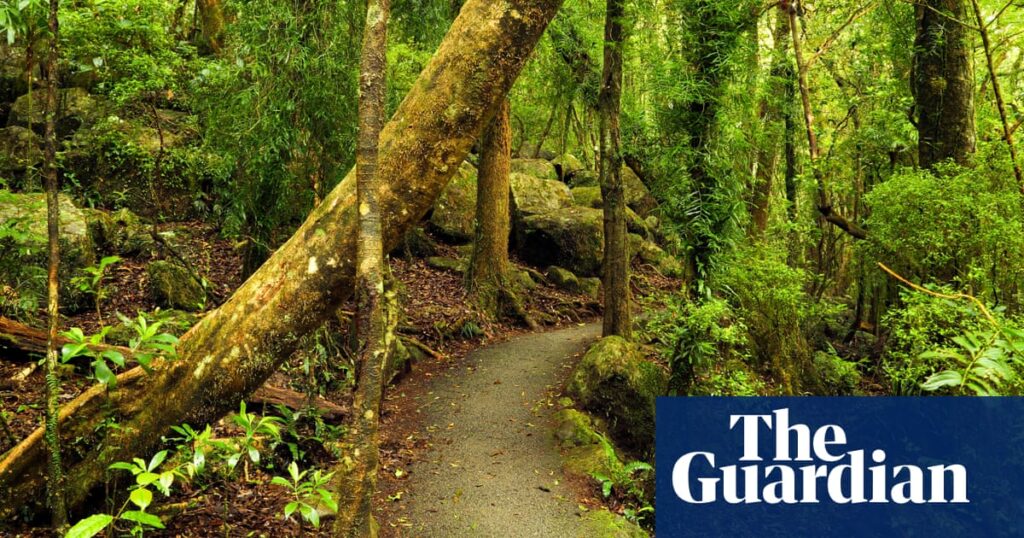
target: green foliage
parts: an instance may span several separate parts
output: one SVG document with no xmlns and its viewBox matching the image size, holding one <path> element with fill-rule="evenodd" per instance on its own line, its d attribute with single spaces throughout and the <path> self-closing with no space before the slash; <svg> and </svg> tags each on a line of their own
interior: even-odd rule
<svg viewBox="0 0 1024 538">
<path fill-rule="evenodd" d="M 271 483 L 287 488 L 293 499 L 284 507 L 283 514 L 284 519 L 290 519 L 293 513 L 298 511 L 302 518 L 316 528 L 320 527 L 320 514 L 317 508 L 321 506 L 335 513 L 338 507 L 334 494 L 328 489 L 328 485 L 334 473 L 323 474 L 320 470 L 308 471 L 300 471 L 297 463 L 293 461 L 288 467 L 289 478 L 277 476 L 273 477 Z"/>
<path fill-rule="evenodd" d="M 0 221 L 0 314 L 10 318 L 23 320 L 33 318 L 44 297 L 40 297 L 37 290 L 45 289 L 46 269 L 37 265 L 24 263 L 24 258 L 33 254 L 32 245 L 46 243 L 46 238 L 34 232 L 28 221 L 28 217 L 18 216 Z M 16 196 L 5 188 L 0 188 L 0 203 L 8 202 L 24 203 L 20 201 L 14 202 Z M 28 214 L 35 208 L 29 207 L 22 214 Z"/>
<path fill-rule="evenodd" d="M 98 92 L 108 95 L 117 105 L 126 106 L 172 102 L 177 94 L 182 94 L 194 69 L 195 49 L 189 43 L 178 40 L 167 24 L 175 18 L 176 4 L 159 0 L 88 0 L 65 9 L 62 5 L 61 18 L 62 57 L 79 77 L 91 81 Z"/>
<path fill-rule="evenodd" d="M 107 275 L 107 269 L 121 261 L 121 258 L 117 256 L 108 256 L 101 259 L 97 265 L 86 267 L 82 269 L 84 274 L 72 278 L 71 284 L 81 291 L 93 297 L 98 318 L 102 323 L 101 303 L 108 295 L 110 290 L 104 285 L 104 280 Z"/>
<path fill-rule="evenodd" d="M 93 358 L 91 365 L 94 378 L 109 389 L 116 389 L 116 377 L 110 365 L 117 367 L 124 367 L 125 361 L 123 354 L 115 350 L 101 350 L 96 348 L 102 345 L 110 328 L 104 328 L 98 333 L 87 337 L 80 328 L 75 327 L 61 334 L 70 341 L 61 348 L 61 362 L 67 363 L 80 356 L 84 356 Z"/>
<path fill-rule="evenodd" d="M 935 173 L 911 169 L 902 170 L 874 189 L 866 198 L 873 209 L 868 222 L 873 241 L 866 245 L 868 259 L 882 261 L 910 280 L 951 284 L 959 288 L 970 288 L 974 295 L 993 301 L 1016 301 L 1015 295 L 1024 276 L 1024 266 L 1016 262 L 1024 256 L 1024 237 L 1021 233 L 1020 192 L 1007 171 L 983 166 L 972 169 L 943 164 Z"/>
<path fill-rule="evenodd" d="M 882 359 L 882 373 L 889 383 L 891 392 L 898 395 L 910 395 L 919 394 L 924 380 L 950 366 L 949 357 L 930 353 L 942 349 L 954 349 L 958 347 L 955 340 L 965 333 L 977 333 L 989 330 L 990 326 L 978 312 L 962 301 L 934 297 L 920 293 L 908 293 L 901 295 L 901 306 L 888 312 L 882 323 L 890 331 L 885 353 Z M 933 291 L 950 294 L 951 290 L 946 287 L 934 287 Z"/>
<path fill-rule="evenodd" d="M 664 299 L 664 308 L 653 314 L 644 327 L 646 337 L 657 344 L 659 354 L 670 366 L 669 390 L 674 393 L 685 393 L 694 385 L 700 375 L 717 364 L 734 359 L 745 360 L 747 343 L 746 328 L 725 300 L 712 298 L 698 303 L 688 301 L 682 294 L 669 294 Z"/>
<path fill-rule="evenodd" d="M 247 3 L 230 27 L 225 54 L 202 70 L 198 79 L 199 104 L 205 120 L 205 144 L 234 164 L 235 175 L 221 179 L 213 188 L 221 201 L 219 209 L 227 233 L 242 236 L 249 241 L 246 270 L 254 270 L 284 236 L 279 228 L 291 229 L 311 209 L 315 195 L 323 196 L 341 179 L 353 162 L 357 107 L 356 94 L 358 63 L 360 16 L 358 3 L 340 3 L 326 0 L 298 3 L 275 0 L 255 0 Z"/>
<path fill-rule="evenodd" d="M 763 245 L 738 251 L 716 282 L 734 309 L 742 314 L 752 347 L 752 354 L 757 364 L 768 369 L 787 393 L 799 393 L 818 389 L 819 381 L 812 362 L 812 346 L 809 336 L 821 333 L 825 322 L 835 316 L 837 307 L 809 296 L 806 291 L 809 287 L 809 276 L 805 271 L 788 266 L 782 250 Z"/>
<path fill-rule="evenodd" d="M 140 458 L 135 458 L 130 462 L 117 462 L 109 466 L 109 470 L 120 470 L 129 472 L 134 476 L 135 482 L 129 489 L 128 499 L 116 514 L 94 514 L 79 521 L 66 533 L 65 538 L 88 538 L 119 522 L 127 525 L 129 535 L 141 537 L 148 530 L 163 529 L 164 525 L 160 518 L 146 511 L 153 503 L 154 495 L 153 490 L 158 491 L 165 496 L 169 496 L 175 481 L 185 477 L 178 468 L 160 471 L 161 466 L 170 454 L 165 450 L 154 455 L 148 462 Z"/>
<path fill-rule="evenodd" d="M 952 340 L 959 348 L 926 352 L 922 358 L 935 358 L 946 362 L 952 367 L 929 377 L 920 387 L 927 391 L 947 391 L 957 394 L 970 394 L 981 396 L 1020 395 L 1023 388 L 1020 373 L 1024 366 L 1024 331 L 1006 326 L 1000 326 L 997 331 L 977 332 L 968 332 Z"/>
<path fill-rule="evenodd" d="M 827 395 L 841 396 L 856 395 L 861 381 L 861 376 L 857 363 L 845 360 L 837 355 L 833 348 L 828 351 L 819 351 L 814 354 L 813 365 L 821 380 L 822 385 Z"/>
</svg>

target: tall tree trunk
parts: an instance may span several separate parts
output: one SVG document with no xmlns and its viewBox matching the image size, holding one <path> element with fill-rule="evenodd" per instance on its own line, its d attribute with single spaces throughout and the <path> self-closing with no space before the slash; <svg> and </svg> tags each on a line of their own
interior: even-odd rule
<svg viewBox="0 0 1024 538">
<path fill-rule="evenodd" d="M 200 23 L 200 35 L 201 39 L 200 44 L 210 52 L 218 55 L 222 49 L 225 23 L 222 0 L 197 0 L 197 10 L 199 11 Z"/>
<path fill-rule="evenodd" d="M 384 120 L 384 107 L 386 95 L 386 74 L 387 28 L 390 11 L 390 0 L 368 0 L 360 73 L 358 144 L 356 159 L 358 222 L 356 253 L 357 338 L 360 346 L 358 383 L 354 397 L 354 418 L 350 432 L 353 449 L 341 459 L 338 487 L 339 509 L 334 529 L 336 537 L 368 537 L 377 535 L 377 527 L 372 515 L 372 504 L 379 464 L 379 418 L 383 388 L 383 372 L 388 349 L 386 340 L 382 296 L 384 292 L 384 257 L 380 207 L 378 200 L 381 182 L 377 172 L 380 136 Z"/>
<path fill-rule="evenodd" d="M 604 61 L 602 85 L 599 97 L 601 142 L 600 147 L 600 184 L 603 200 L 604 252 L 602 281 L 604 297 L 603 336 L 617 335 L 631 340 L 632 330 L 629 277 L 629 251 L 625 210 L 625 199 L 622 171 L 621 137 L 619 120 L 621 101 L 623 60 L 622 51 L 624 38 L 623 23 L 625 13 L 623 0 L 607 0 L 604 47 Z"/>
<path fill-rule="evenodd" d="M 59 0 L 50 0 L 48 21 L 50 44 L 46 63 L 47 79 L 45 127 L 45 183 L 47 210 L 48 247 L 49 251 L 47 312 L 48 316 L 48 333 L 46 359 L 46 401 L 45 436 L 49 451 L 49 461 L 47 487 L 53 527 L 58 534 L 65 531 L 68 523 L 64 489 L 64 476 L 62 464 L 59 419 L 59 403 L 60 383 L 58 373 L 59 291 L 58 272 L 60 261 L 59 234 L 59 191 L 56 152 L 56 129 L 59 39 L 59 24 L 58 20 Z"/>
<path fill-rule="evenodd" d="M 1024 195 L 1024 178 L 1018 161 L 1012 133 L 1000 84 L 996 67 L 993 59 L 988 27 L 984 20 L 980 7 L 977 0 L 970 0 L 982 40 L 987 66 L 995 100 L 1003 129 L 1004 138 L 1012 164 L 1015 177 L 1019 189 Z"/>
<path fill-rule="evenodd" d="M 784 98 L 787 86 L 792 87 L 790 74 L 792 70 L 787 55 L 787 46 L 790 33 L 788 14 L 779 11 L 773 36 L 774 46 L 772 61 L 769 71 L 768 94 L 763 97 L 760 106 L 760 120 L 766 131 L 772 136 L 761 144 L 757 154 L 757 171 L 753 191 L 751 215 L 752 219 L 751 232 L 753 236 L 761 236 L 767 228 L 770 208 L 770 201 L 779 154 L 777 140 L 773 138 L 777 131 L 778 124 L 784 113 L 783 108 L 789 105 Z M 785 130 L 781 134 L 785 137 Z"/>
<path fill-rule="evenodd" d="M 509 278 L 510 264 L 508 251 L 510 230 L 510 165 L 511 151 L 510 106 L 507 98 L 500 106 L 482 139 L 477 188 L 476 223 L 475 241 L 466 276 L 466 285 L 472 299 L 482 310 L 495 319 L 504 314 L 510 314 L 524 319 L 528 319 Z"/>
<path fill-rule="evenodd" d="M 93 387 L 65 406 L 61 413 L 62 439 L 75 441 L 75 451 L 67 463 L 69 505 L 78 506 L 103 478 L 108 464 L 151 452 L 171 425 L 187 422 L 198 427 L 220 418 L 265 381 L 296 348 L 301 338 L 326 320 L 353 291 L 357 211 L 355 177 L 350 173 L 313 211 L 296 233 L 218 309 L 208 314 L 180 340 L 177 360 L 155 362 L 153 375 L 136 368 L 122 374 L 108 404 L 102 387 Z M 385 251 L 395 248 L 406 231 L 419 222 L 462 162 L 514 82 L 551 18 L 561 5 L 561 0 L 468 0 L 439 49 L 382 132 L 377 173 L 388 182 L 380 189 L 380 203 Z M 8 519 L 39 498 L 44 479 L 39 470 L 46 458 L 39 429 L 0 460 L 0 521 Z M 119 429 L 95 428 L 109 414 L 120 423 Z"/>
<path fill-rule="evenodd" d="M 976 144 L 974 112 L 974 85 L 971 52 L 967 37 L 968 30 L 963 24 L 968 14 L 964 0 L 920 0 L 917 4 L 917 29 L 914 47 L 914 67 L 912 81 L 919 136 L 919 166 L 928 169 L 949 158 L 962 165 L 968 164 Z"/>
</svg>

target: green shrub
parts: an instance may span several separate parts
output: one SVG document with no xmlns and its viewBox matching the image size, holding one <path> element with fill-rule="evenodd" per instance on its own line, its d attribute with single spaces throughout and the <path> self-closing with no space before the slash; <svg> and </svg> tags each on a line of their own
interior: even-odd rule
<svg viewBox="0 0 1024 538">
<path fill-rule="evenodd" d="M 882 324 L 889 332 L 885 351 L 882 358 L 882 374 L 889 384 L 893 393 L 899 395 L 915 395 L 921 392 L 920 384 L 931 375 L 949 367 L 948 360 L 925 353 L 955 347 L 954 338 L 961 336 L 964 332 L 984 330 L 989 327 L 981 315 L 969 303 L 929 296 L 922 293 L 908 292 L 902 295 L 900 307 L 890 310 L 882 320 Z M 945 293 L 951 293 L 951 289 L 943 287 L 935 290 Z"/>
<path fill-rule="evenodd" d="M 739 250 L 715 282 L 745 322 L 751 345 L 752 355 L 758 365 L 768 370 L 787 394 L 820 393 L 821 385 L 812 360 L 813 352 L 810 336 L 820 333 L 825 323 L 837 313 L 837 306 L 810 297 L 805 290 L 809 288 L 809 275 L 804 271 L 787 265 L 784 250 L 762 247 Z"/>
<path fill-rule="evenodd" d="M 660 356 L 669 364 L 671 373 L 669 387 L 671 393 L 685 393 L 696 381 L 701 372 L 721 363 L 735 359 L 746 359 L 746 328 L 733 312 L 729 304 L 723 300 L 712 298 L 699 303 L 690 302 L 681 294 L 673 294 L 664 298 L 666 307 L 658 312 L 643 326 L 646 337 L 656 344 Z"/>
<path fill-rule="evenodd" d="M 832 352 L 819 351 L 814 354 L 813 365 L 820 378 L 826 394 L 834 396 L 856 395 L 861 381 L 861 376 L 857 363 L 845 360 Z"/>
</svg>

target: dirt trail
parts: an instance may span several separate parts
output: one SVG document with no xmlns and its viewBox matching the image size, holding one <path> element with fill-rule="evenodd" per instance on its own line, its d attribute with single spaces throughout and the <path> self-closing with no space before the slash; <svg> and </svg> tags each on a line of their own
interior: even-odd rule
<svg viewBox="0 0 1024 538">
<path fill-rule="evenodd" d="M 432 537 L 478 536 L 497 537 L 574 537 L 591 535 L 562 473 L 559 452 L 552 435 L 551 416 L 556 392 L 580 353 L 600 335 L 600 325 L 591 324 L 545 333 L 531 334 L 473 352 L 469 356 L 466 370 L 454 370 L 433 382 L 428 392 L 419 397 L 418 406 L 431 437 L 432 448 L 411 468 L 405 496 L 403 515 L 413 526 L 404 535 Z"/>
</svg>

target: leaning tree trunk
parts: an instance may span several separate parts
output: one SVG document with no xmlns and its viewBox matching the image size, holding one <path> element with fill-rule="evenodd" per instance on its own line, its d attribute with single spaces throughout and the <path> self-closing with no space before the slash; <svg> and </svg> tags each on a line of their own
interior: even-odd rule
<svg viewBox="0 0 1024 538">
<path fill-rule="evenodd" d="M 522 314 L 522 309 L 508 279 L 510 267 L 509 256 L 510 212 L 510 171 L 511 133 L 509 104 L 506 99 L 500 106 L 481 141 L 481 152 L 477 186 L 476 229 L 474 245 L 466 277 L 466 287 L 471 297 L 487 315 L 497 318 L 503 313 Z"/>
<path fill-rule="evenodd" d="M 390 11 L 390 0 L 369 0 L 367 10 L 360 73 L 359 125 L 356 163 L 358 219 L 356 281 L 357 310 L 356 325 L 359 344 L 359 376 L 354 398 L 354 419 L 351 424 L 352 450 L 343 456 L 339 471 L 337 494 L 340 502 L 334 532 L 337 537 L 375 537 L 377 533 L 372 513 L 372 504 L 379 464 L 379 418 L 383 388 L 383 372 L 388 348 L 385 338 L 385 322 L 383 309 L 384 267 L 380 209 L 378 198 L 381 182 L 377 171 L 381 128 L 384 122 L 384 106 L 386 94 L 386 74 L 387 28 Z"/>
<path fill-rule="evenodd" d="M 619 123 L 622 82 L 622 56 L 624 5 L 623 0 L 607 0 L 604 53 L 604 74 L 599 99 L 601 141 L 600 148 L 601 164 L 600 183 L 603 200 L 604 243 L 603 278 L 604 301 L 603 336 L 615 335 L 630 339 L 632 325 L 630 309 L 629 266 L 630 261 L 625 210 L 625 198 L 622 174 L 621 136 Z"/>
<path fill-rule="evenodd" d="M 61 414 L 62 437 L 67 445 L 68 505 L 78 506 L 102 479 L 109 464 L 152 451 L 170 426 L 184 422 L 199 426 L 217 420 L 263 383 L 295 349 L 302 337 L 325 321 L 353 291 L 357 212 L 354 176 L 350 173 L 313 211 L 296 233 L 219 308 L 206 316 L 181 339 L 176 360 L 158 361 L 153 375 L 135 368 L 121 375 L 108 404 L 102 387 L 94 387 L 66 405 Z M 405 232 L 422 219 L 463 160 L 514 81 L 562 0 L 469 0 L 440 47 L 382 133 L 377 173 L 387 180 L 380 193 L 384 249 L 394 249 Z M 46 454 L 39 429 L 0 461 L 0 520 L 9 520 L 28 504 L 41 500 Z M 108 416 L 119 421 L 120 428 L 95 428 Z"/>
<path fill-rule="evenodd" d="M 949 158 L 961 165 L 968 164 L 976 144 L 974 109 L 974 83 L 970 45 L 967 38 L 968 30 L 962 21 L 966 21 L 968 14 L 964 0 L 922 0 L 917 7 L 917 31 L 914 46 L 914 68 L 912 80 L 919 136 L 919 166 L 928 169 Z"/>
</svg>

